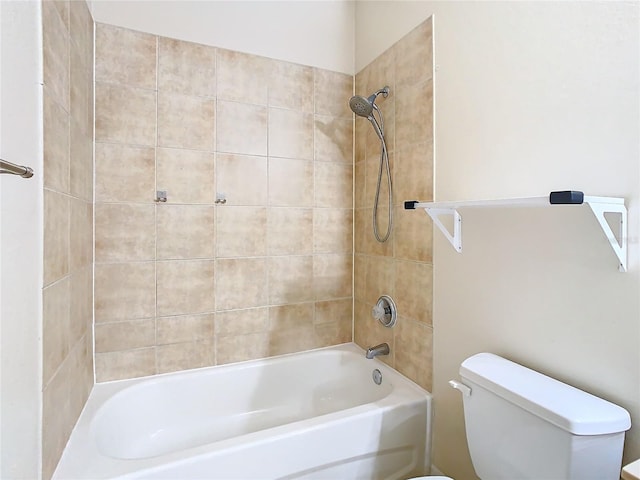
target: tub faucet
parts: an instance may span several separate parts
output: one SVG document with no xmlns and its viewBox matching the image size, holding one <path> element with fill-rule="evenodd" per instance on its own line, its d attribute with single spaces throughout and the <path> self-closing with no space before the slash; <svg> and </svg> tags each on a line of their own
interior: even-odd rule
<svg viewBox="0 0 640 480">
<path fill-rule="evenodd" d="M 369 348 L 366 351 L 366 359 L 372 359 L 378 356 L 383 355 L 387 355 L 391 352 L 389 346 L 386 342 Z"/>
</svg>

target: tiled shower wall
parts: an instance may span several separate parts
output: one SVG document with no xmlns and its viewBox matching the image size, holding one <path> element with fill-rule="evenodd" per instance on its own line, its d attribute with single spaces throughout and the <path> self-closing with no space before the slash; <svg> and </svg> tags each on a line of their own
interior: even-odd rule
<svg viewBox="0 0 640 480">
<path fill-rule="evenodd" d="M 43 73 L 44 193 L 43 347 L 42 478 L 50 478 L 93 384 L 92 321 L 93 203 L 93 22 L 85 1 L 44 1 L 42 5 L 43 39 Z"/>
<path fill-rule="evenodd" d="M 350 341 L 352 337 L 353 118 L 346 104 L 354 86 L 351 76 L 98 24 L 96 28 L 95 86 L 96 90 L 95 321 L 96 377 L 99 382 L 252 359 Z M 167 191 L 167 203 L 154 202 L 157 189 Z M 216 194 L 226 197 L 226 203 L 216 204 Z"/>
<path fill-rule="evenodd" d="M 404 200 L 430 201 L 433 197 L 433 109 L 432 22 L 430 18 L 404 37 L 356 75 L 356 94 L 367 96 L 386 85 L 390 87 L 391 92 L 388 98 L 379 97 L 377 102 L 384 115 L 386 136 L 392 172 L 394 195 L 394 231 L 386 243 L 377 243 L 372 232 L 372 212 L 380 159 L 380 143 L 370 123 L 363 118 L 356 118 L 355 137 L 355 175 L 354 336 L 356 343 L 365 348 L 385 341 L 391 346 L 391 355 L 379 357 L 429 391 L 432 386 L 432 240 L 430 219 L 421 211 L 403 211 Z M 397 304 L 399 318 L 395 327 L 386 328 L 373 319 L 370 312 L 379 297 L 384 294 L 392 296 Z M 387 187 L 383 176 L 379 211 L 380 231 L 385 233 L 387 224 Z"/>
</svg>

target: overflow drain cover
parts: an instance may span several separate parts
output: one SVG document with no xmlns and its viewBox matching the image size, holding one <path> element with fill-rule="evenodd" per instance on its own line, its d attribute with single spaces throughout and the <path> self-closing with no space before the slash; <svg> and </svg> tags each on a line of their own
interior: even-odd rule
<svg viewBox="0 0 640 480">
<path fill-rule="evenodd" d="M 375 384 L 380 385 L 382 382 L 382 374 L 379 369 L 374 369 L 372 373 L 372 377 Z"/>
</svg>

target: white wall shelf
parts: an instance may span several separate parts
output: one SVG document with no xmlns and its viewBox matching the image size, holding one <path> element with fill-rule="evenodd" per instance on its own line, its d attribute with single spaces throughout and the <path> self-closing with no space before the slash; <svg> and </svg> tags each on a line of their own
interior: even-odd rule
<svg viewBox="0 0 640 480">
<path fill-rule="evenodd" d="M 618 260 L 619 271 L 626 272 L 627 268 L 627 210 L 624 204 L 624 198 L 613 197 L 587 196 L 578 191 L 563 191 L 559 192 L 551 192 L 549 196 L 490 200 L 482 200 L 451 202 L 430 202 L 408 201 L 404 205 L 404 209 L 414 209 L 423 208 L 456 251 L 462 253 L 462 217 L 459 211 L 465 209 L 505 207 L 552 207 L 556 205 L 587 205 L 594 215 Z M 618 219 L 615 232 L 605 216 L 607 214 L 618 214 Z M 444 216 L 450 217 L 452 224 L 449 228 L 440 220 Z"/>
</svg>

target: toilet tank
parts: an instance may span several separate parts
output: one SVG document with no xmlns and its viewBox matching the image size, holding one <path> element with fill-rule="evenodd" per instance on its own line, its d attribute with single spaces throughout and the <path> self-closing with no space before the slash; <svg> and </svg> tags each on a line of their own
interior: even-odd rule
<svg viewBox="0 0 640 480">
<path fill-rule="evenodd" d="M 481 353 L 466 359 L 459 369 L 464 384 L 472 390 L 463 397 L 467 441 L 475 471 L 482 480 L 619 480 L 625 431 L 630 428 L 630 417 L 626 410 L 614 404 L 493 354 Z"/>
</svg>

